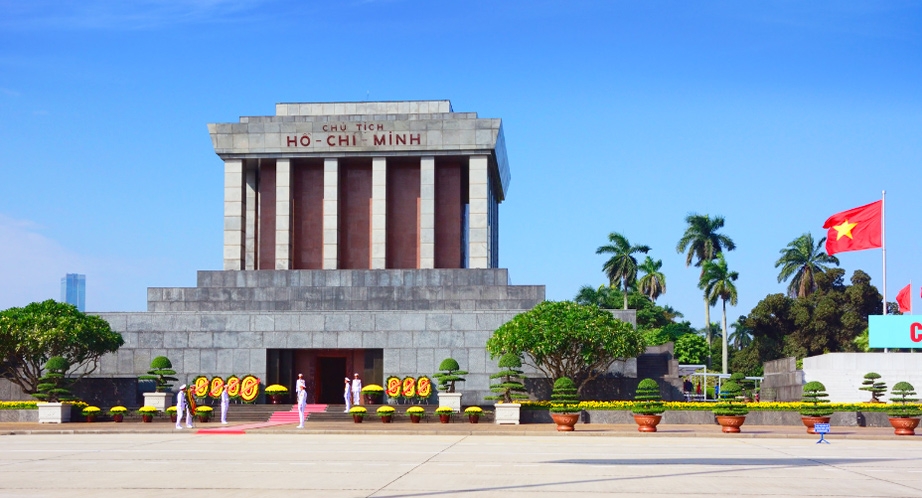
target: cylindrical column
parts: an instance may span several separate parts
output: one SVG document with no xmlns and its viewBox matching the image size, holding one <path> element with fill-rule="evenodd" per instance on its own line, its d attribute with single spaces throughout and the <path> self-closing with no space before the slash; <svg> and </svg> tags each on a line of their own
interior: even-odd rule
<svg viewBox="0 0 922 498">
<path fill-rule="evenodd" d="M 257 218 L 258 160 L 248 160 L 244 162 L 246 183 L 245 206 L 245 264 L 244 269 L 249 270 L 257 269 Z"/>
<path fill-rule="evenodd" d="M 291 243 L 291 174 L 290 159 L 277 159 L 276 164 L 276 217 L 275 250 L 275 270 L 289 270 L 291 266 L 290 251 Z"/>
<path fill-rule="evenodd" d="M 434 268 L 435 256 L 434 252 L 435 246 L 435 157 L 422 157 L 420 165 L 420 203 L 419 238 L 420 242 L 419 253 L 419 267 L 424 269 L 429 268 Z"/>
<path fill-rule="evenodd" d="M 386 265 L 386 192 L 387 188 L 386 171 L 386 159 L 382 157 L 374 157 L 372 161 L 372 190 L 370 226 L 371 235 L 370 269 L 384 269 Z"/>
<path fill-rule="evenodd" d="M 241 270 L 244 263 L 244 196 L 243 189 L 244 179 L 243 162 L 239 159 L 227 159 L 225 163 L 224 217 L 224 270 Z"/>
<path fill-rule="evenodd" d="M 488 219 L 488 158 L 485 154 L 469 157 L 469 225 L 468 248 L 468 268 L 489 268 L 488 233 L 489 228 Z"/>
<path fill-rule="evenodd" d="M 323 214 L 323 247 L 322 254 L 323 260 L 322 269 L 337 269 L 338 263 L 338 160 L 334 158 L 326 158 L 324 162 Z"/>
</svg>

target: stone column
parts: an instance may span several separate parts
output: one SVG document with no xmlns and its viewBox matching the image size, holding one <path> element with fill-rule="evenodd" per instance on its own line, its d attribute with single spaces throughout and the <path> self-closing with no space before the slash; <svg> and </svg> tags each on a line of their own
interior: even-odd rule
<svg viewBox="0 0 922 498">
<path fill-rule="evenodd" d="M 386 269 L 386 157 L 375 157 L 372 161 L 372 190 L 370 226 L 371 233 L 370 238 L 371 245 L 370 252 L 370 269 Z"/>
<path fill-rule="evenodd" d="M 323 216 L 323 232 L 322 269 L 337 269 L 338 265 L 338 160 L 334 158 L 326 158 L 324 162 Z"/>
<path fill-rule="evenodd" d="M 488 155 L 478 155 L 469 157 L 469 226 L 468 249 L 468 268 L 489 268 L 488 233 Z"/>
<path fill-rule="evenodd" d="M 419 260 L 419 268 L 427 269 L 434 268 L 434 257 L 435 219 L 434 215 L 435 195 L 435 162 L 434 157 L 422 157 L 420 171 L 420 210 L 419 231 L 420 235 Z"/>
<path fill-rule="evenodd" d="M 257 218 L 258 160 L 245 160 L 246 181 L 245 210 L 245 270 L 253 270 L 257 268 L 257 229 L 258 223 Z"/>
<path fill-rule="evenodd" d="M 227 159 L 225 163 L 224 214 L 224 252 L 223 257 L 225 270 L 241 270 L 244 262 L 244 207 L 243 186 L 244 180 L 243 161 L 239 159 Z"/>
<path fill-rule="evenodd" d="M 291 159 L 276 159 L 276 223 L 275 246 L 275 269 L 280 270 L 290 269 L 291 263 L 290 255 L 291 225 Z"/>
</svg>

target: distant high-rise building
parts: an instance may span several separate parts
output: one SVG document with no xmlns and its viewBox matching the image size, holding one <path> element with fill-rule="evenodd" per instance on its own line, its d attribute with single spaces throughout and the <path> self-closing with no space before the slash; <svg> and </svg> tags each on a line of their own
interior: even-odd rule
<svg viewBox="0 0 922 498">
<path fill-rule="evenodd" d="M 84 312 L 85 310 L 86 276 L 82 274 L 67 274 L 61 281 L 61 301 L 70 304 L 75 305 L 79 311 Z"/>
</svg>

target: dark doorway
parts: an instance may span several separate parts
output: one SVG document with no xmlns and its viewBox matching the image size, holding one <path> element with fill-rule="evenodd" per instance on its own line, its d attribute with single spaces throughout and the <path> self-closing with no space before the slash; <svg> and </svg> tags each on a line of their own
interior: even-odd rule
<svg viewBox="0 0 922 498">
<path fill-rule="evenodd" d="M 319 403 L 330 404 L 343 404 L 344 380 L 347 374 L 345 357 L 319 357 L 317 363 L 316 379 L 318 379 L 319 391 L 317 398 Z"/>
</svg>

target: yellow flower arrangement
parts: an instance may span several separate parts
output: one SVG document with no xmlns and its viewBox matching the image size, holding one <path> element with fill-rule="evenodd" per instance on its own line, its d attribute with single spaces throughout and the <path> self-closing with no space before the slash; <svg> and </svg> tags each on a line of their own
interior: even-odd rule
<svg viewBox="0 0 922 498">
<path fill-rule="evenodd" d="M 143 406 L 138 409 L 138 413 L 144 415 L 153 415 L 157 413 L 158 411 L 156 407 L 148 405 L 144 405 L 146 406 Z"/>
<path fill-rule="evenodd" d="M 407 407 L 406 414 L 409 415 L 421 415 L 425 413 L 425 409 L 419 406 L 412 406 L 408 408 Z"/>
<path fill-rule="evenodd" d="M 212 407 L 208 406 L 198 406 L 195 410 L 195 414 L 198 415 L 206 415 L 204 414 L 210 415 L 213 411 Z"/>
<path fill-rule="evenodd" d="M 118 414 L 124 414 L 128 412 L 128 410 L 126 407 L 118 405 L 119 406 L 114 406 L 109 409 L 109 414 L 115 415 Z"/>
<path fill-rule="evenodd" d="M 472 406 L 465 409 L 464 413 L 468 415 L 480 415 L 484 412 L 483 411 L 480 407 L 474 406 Z"/>
<path fill-rule="evenodd" d="M 450 414 L 454 413 L 454 411 L 451 407 L 442 405 L 444 406 L 439 406 L 435 411 L 436 414 L 443 415 Z"/>
<path fill-rule="evenodd" d="M 392 415 L 395 411 L 394 407 L 388 406 L 382 406 L 378 408 L 377 407 L 376 413 L 377 415 L 382 416 L 388 416 Z"/>
<path fill-rule="evenodd" d="M 175 415 L 177 412 L 177 407 L 175 406 L 171 406 L 166 409 L 166 413 L 169 415 Z"/>
<path fill-rule="evenodd" d="M 274 384 L 267 387 L 264 392 L 268 395 L 277 395 L 284 394 L 288 392 L 288 388 L 282 385 L 278 384 Z"/>
<path fill-rule="evenodd" d="M 83 408 L 81 412 L 83 416 L 95 415 L 99 413 L 101 409 L 95 406 L 88 406 L 84 408 Z"/>
<path fill-rule="evenodd" d="M 32 409 L 37 409 L 37 401 L 0 401 L 0 410 L 9 410 Z"/>
<path fill-rule="evenodd" d="M 366 394 L 380 394 L 384 392 L 384 388 L 382 386 L 375 384 L 368 384 L 361 389 L 361 393 Z"/>
</svg>

